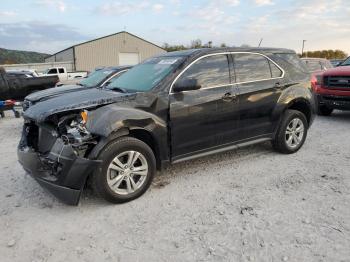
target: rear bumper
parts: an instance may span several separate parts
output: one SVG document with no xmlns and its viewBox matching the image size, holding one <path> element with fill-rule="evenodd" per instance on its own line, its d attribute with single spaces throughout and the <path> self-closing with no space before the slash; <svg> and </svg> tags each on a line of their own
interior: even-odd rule
<svg viewBox="0 0 350 262">
<path fill-rule="evenodd" d="M 43 154 L 36 152 L 31 148 L 27 146 L 21 141 L 17 151 L 18 159 L 24 170 L 32 176 L 42 187 L 46 189 L 63 202 L 70 205 L 77 205 L 88 175 L 91 174 L 100 163 L 99 161 L 82 158 L 76 155 L 73 149 L 70 145 L 65 145 L 59 137 L 52 147 L 49 153 Z"/>
<path fill-rule="evenodd" d="M 332 109 L 345 110 L 350 110 L 350 96 L 346 96 L 328 95 L 318 94 L 317 97 L 317 101 L 319 106 L 325 106 Z"/>
</svg>

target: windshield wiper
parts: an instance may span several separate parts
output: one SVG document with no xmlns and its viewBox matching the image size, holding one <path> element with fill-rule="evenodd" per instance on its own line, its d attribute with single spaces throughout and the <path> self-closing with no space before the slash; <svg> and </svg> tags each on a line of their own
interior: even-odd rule
<svg viewBox="0 0 350 262">
<path fill-rule="evenodd" d="M 108 89 L 119 92 L 123 93 L 127 93 L 128 91 L 126 89 L 118 87 L 110 87 L 106 88 Z"/>
</svg>

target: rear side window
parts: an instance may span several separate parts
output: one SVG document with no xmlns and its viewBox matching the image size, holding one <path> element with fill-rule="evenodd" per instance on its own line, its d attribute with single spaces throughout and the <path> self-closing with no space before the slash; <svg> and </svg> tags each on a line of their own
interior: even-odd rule
<svg viewBox="0 0 350 262">
<path fill-rule="evenodd" d="M 270 63 L 268 59 L 263 56 L 256 54 L 234 54 L 234 62 L 236 78 L 236 82 L 246 82 L 262 80 L 269 79 L 272 77 L 271 70 L 273 67 L 270 70 Z M 275 74 L 280 76 L 281 74 L 280 70 L 273 64 L 271 64 L 277 68 L 273 69 Z"/>
<path fill-rule="evenodd" d="M 60 74 L 64 73 L 64 69 L 63 68 L 59 68 L 59 72 Z"/>
<path fill-rule="evenodd" d="M 202 88 L 206 88 L 211 87 L 223 85 L 230 85 L 230 77 L 228 60 L 227 55 L 214 55 L 212 56 L 205 57 L 199 60 L 188 68 L 181 76 L 178 81 L 186 79 L 197 79 L 198 83 L 200 84 Z"/>
</svg>

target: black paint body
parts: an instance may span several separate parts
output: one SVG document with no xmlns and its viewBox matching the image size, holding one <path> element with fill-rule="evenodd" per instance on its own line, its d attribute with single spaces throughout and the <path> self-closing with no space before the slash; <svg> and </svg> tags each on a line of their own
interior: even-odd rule
<svg viewBox="0 0 350 262">
<path fill-rule="evenodd" d="M 70 197 L 71 201 L 67 201 L 67 197 L 58 196 L 69 204 L 76 204 L 87 177 L 92 173 L 94 167 L 99 168 L 95 160 L 101 150 L 111 141 L 121 136 L 129 135 L 143 140 L 150 145 L 156 156 L 159 170 L 168 164 L 242 145 L 273 139 L 285 109 L 292 108 L 302 111 L 306 116 L 310 126 L 314 118 L 315 108 L 314 96 L 311 90 L 309 73 L 306 68 L 300 68 L 287 59 L 283 58 L 285 54 L 296 57 L 295 52 L 284 49 L 256 49 L 227 48 L 223 49 L 203 49 L 169 53 L 163 57 L 183 57 L 182 62 L 169 74 L 160 81 L 154 88 L 147 92 L 125 93 L 96 89 L 79 91 L 51 98 L 32 106 L 25 112 L 24 117 L 27 123 L 35 123 L 40 131 L 50 117 L 78 111 L 84 109 L 89 110 L 89 119 L 87 123 L 87 130 L 99 138 L 98 143 L 86 158 L 84 163 L 80 162 L 79 168 L 75 168 L 75 174 L 67 170 L 59 174 L 62 178 L 50 182 L 50 187 L 66 188 L 60 194 L 67 195 L 66 191 L 73 191 L 74 196 Z M 219 53 L 228 56 L 230 71 L 230 83 L 218 87 L 201 89 L 176 93 L 171 92 L 171 86 L 178 76 L 192 63 L 204 56 L 212 55 Z M 237 53 L 257 53 L 263 55 L 280 66 L 284 72 L 282 77 L 268 79 L 260 81 L 236 83 L 236 71 L 233 55 Z M 47 181 L 38 170 L 37 159 L 27 156 L 34 153 L 43 157 L 54 149 L 48 148 L 44 153 L 27 147 L 25 131 L 19 147 L 19 160 L 27 171 L 38 179 Z M 54 146 L 59 138 L 39 138 L 39 144 L 45 144 L 51 139 Z M 67 158 L 73 162 L 81 159 L 67 152 Z M 82 175 L 81 170 L 92 170 Z"/>
<path fill-rule="evenodd" d="M 26 96 L 36 91 L 40 91 L 54 86 L 59 80 L 57 76 L 30 77 L 26 77 L 25 74 L 8 74 L 4 71 L 0 69 L 0 100 L 4 100 L 11 99 L 21 101 L 23 101 Z"/>
</svg>

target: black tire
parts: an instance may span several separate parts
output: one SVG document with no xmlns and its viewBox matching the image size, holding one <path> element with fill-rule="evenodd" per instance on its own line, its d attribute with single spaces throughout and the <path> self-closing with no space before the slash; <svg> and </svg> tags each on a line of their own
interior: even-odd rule
<svg viewBox="0 0 350 262">
<path fill-rule="evenodd" d="M 19 111 L 15 111 L 14 116 L 15 114 L 15 118 L 20 118 L 21 116 L 20 112 Z"/>
<path fill-rule="evenodd" d="M 322 116 L 330 116 L 332 113 L 333 111 L 334 110 L 325 106 L 319 106 L 318 110 L 318 114 Z"/>
<path fill-rule="evenodd" d="M 286 110 L 277 132 L 273 141 L 272 142 L 274 149 L 281 153 L 287 154 L 291 154 L 297 152 L 303 145 L 307 136 L 308 127 L 308 123 L 306 118 L 304 114 L 302 112 L 295 110 Z M 297 146 L 293 147 L 292 147 L 288 145 L 286 140 L 287 140 L 286 136 L 287 128 L 294 119 L 300 119 L 302 122 L 304 126 L 304 130 L 302 138 Z"/>
<path fill-rule="evenodd" d="M 95 192 L 100 196 L 106 200 L 113 203 L 122 203 L 130 201 L 135 199 L 141 196 L 150 186 L 154 176 L 156 172 L 156 160 L 153 152 L 151 148 L 145 143 L 137 139 L 130 137 L 122 137 L 111 142 L 101 151 L 98 157 L 99 160 L 102 160 L 102 163 L 99 169 L 94 172 L 92 179 L 92 186 Z M 127 151 L 135 151 L 139 152 L 143 155 L 147 162 L 148 166 L 148 170 L 146 178 L 141 187 L 134 192 L 126 195 L 119 194 L 112 190 L 108 184 L 107 179 L 108 172 L 108 168 L 113 159 L 120 154 Z"/>
</svg>

